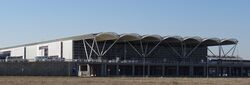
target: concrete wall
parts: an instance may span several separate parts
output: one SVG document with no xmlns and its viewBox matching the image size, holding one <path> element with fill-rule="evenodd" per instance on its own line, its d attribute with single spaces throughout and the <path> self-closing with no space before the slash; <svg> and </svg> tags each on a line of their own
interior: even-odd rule
<svg viewBox="0 0 250 85">
<path fill-rule="evenodd" d="M 39 47 L 46 46 L 48 46 L 48 56 L 56 56 L 61 57 L 61 56 L 65 58 L 66 59 L 72 59 L 72 50 L 73 52 L 72 40 L 69 40 L 65 41 L 59 41 L 47 43 L 31 45 L 27 46 L 25 46 L 13 48 L 6 49 L 0 50 L 0 52 L 9 51 L 11 51 L 11 56 L 23 56 L 24 59 L 25 51 L 25 47 L 26 47 L 26 59 L 35 59 L 36 56 L 44 56 L 42 50 L 39 50 Z"/>
<path fill-rule="evenodd" d="M 26 49 L 26 59 L 34 59 L 34 56 L 37 56 L 37 46 L 35 45 L 31 46 L 27 46 Z"/>
<path fill-rule="evenodd" d="M 43 51 L 42 53 L 40 49 L 39 51 L 39 47 L 46 46 L 48 46 L 48 55 L 51 56 L 57 56 L 61 57 L 61 42 L 60 41 L 58 42 L 53 42 L 49 43 L 39 44 L 37 46 L 37 56 L 44 56 L 43 53 Z"/>
<path fill-rule="evenodd" d="M 1 50 L 0 52 L 9 51 L 11 51 L 11 56 L 24 56 L 24 46 L 22 47 L 13 48 Z"/>
<path fill-rule="evenodd" d="M 71 40 L 67 40 L 69 41 L 63 41 L 63 57 L 66 59 L 73 59 L 73 41 Z"/>
</svg>

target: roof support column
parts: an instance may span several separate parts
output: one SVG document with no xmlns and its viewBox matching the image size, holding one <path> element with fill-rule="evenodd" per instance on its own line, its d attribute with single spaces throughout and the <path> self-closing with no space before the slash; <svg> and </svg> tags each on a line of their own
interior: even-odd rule
<svg viewBox="0 0 250 85">
<path fill-rule="evenodd" d="M 234 48 L 231 56 L 233 56 L 235 53 L 236 47 L 237 49 L 237 43 Z"/>
<path fill-rule="evenodd" d="M 172 50 L 173 51 L 180 57 L 181 57 L 181 55 L 173 46 L 168 43 L 167 44 Z"/>
<path fill-rule="evenodd" d="M 105 40 L 101 51 L 101 55 L 103 53 L 105 48 L 106 44 L 107 41 Z"/>
<path fill-rule="evenodd" d="M 101 54 L 99 48 L 99 46 L 96 40 L 96 38 L 92 39 L 94 40 L 98 54 Z"/>
<path fill-rule="evenodd" d="M 84 47 L 85 53 L 87 60 L 89 60 L 89 57 L 86 45 L 85 40 L 83 40 Z"/>
<path fill-rule="evenodd" d="M 181 56 L 182 58 L 185 57 L 184 50 L 184 45 L 182 41 L 181 44 Z"/>
<path fill-rule="evenodd" d="M 214 57 L 216 57 L 215 53 L 211 50 L 208 48 L 207 48 L 209 52 L 213 54 Z"/>
<path fill-rule="evenodd" d="M 152 49 L 148 49 L 148 46 L 149 42 L 146 42 L 145 50 L 144 47 L 142 40 L 139 41 L 140 44 L 141 52 L 137 49 L 135 49 L 137 48 L 128 41 L 128 43 L 132 48 L 134 51 L 137 51 L 135 52 L 143 58 L 143 76 L 145 76 L 145 65 L 146 59 L 145 58 L 149 56 L 160 44 L 162 41 L 159 41 Z"/>
<path fill-rule="evenodd" d="M 117 38 L 105 51 L 104 49 L 104 52 L 100 55 L 103 56 L 115 45 L 118 40 Z"/>
<path fill-rule="evenodd" d="M 86 56 L 88 60 L 93 58 L 91 58 L 91 57 L 93 53 L 94 52 L 98 57 L 102 58 L 102 56 L 104 56 L 115 44 L 118 40 L 117 38 L 110 46 L 109 45 L 107 49 L 105 49 L 107 41 L 108 40 L 105 40 L 101 49 L 99 48 L 99 44 L 97 40 L 95 39 L 97 38 L 94 38 L 89 40 L 92 40 L 91 46 L 86 40 L 83 40 L 84 47 Z M 90 53 L 88 53 L 87 49 L 87 45 L 91 50 L 90 49 Z"/>
<path fill-rule="evenodd" d="M 218 46 L 219 52 L 219 60 L 221 57 L 221 45 Z"/>
<path fill-rule="evenodd" d="M 87 57 L 88 57 L 88 59 L 93 59 L 91 57 L 92 56 L 92 52 L 94 52 L 95 54 L 99 56 L 99 54 L 96 52 L 96 50 L 94 49 L 94 46 L 95 46 L 95 41 L 94 40 L 92 40 L 92 45 L 89 44 L 86 40 L 83 40 L 84 44 L 85 44 L 85 51 L 88 55 Z M 91 49 L 89 55 L 87 51 L 87 48 L 86 45 Z M 86 43 L 86 44 L 85 43 Z"/>
<path fill-rule="evenodd" d="M 230 48 L 230 50 L 228 50 L 226 54 L 224 54 L 224 57 L 226 57 L 232 51 L 232 57 L 234 53 L 237 45 L 236 43 L 234 46 Z M 233 50 L 233 51 L 232 50 Z"/>
<path fill-rule="evenodd" d="M 146 52 L 146 56 L 148 56 L 159 46 L 162 41 L 159 41 L 147 54 Z"/>
<path fill-rule="evenodd" d="M 140 41 L 141 53 L 143 57 L 146 57 L 145 52 L 144 54 L 144 49 L 143 44 L 141 39 Z"/>
<path fill-rule="evenodd" d="M 200 45 L 202 43 L 200 43 L 196 45 L 185 57 L 189 57 Z"/>
<path fill-rule="evenodd" d="M 141 56 L 143 55 L 131 44 L 128 40 L 128 43 L 132 48 L 135 52 L 136 51 L 137 54 Z"/>
</svg>

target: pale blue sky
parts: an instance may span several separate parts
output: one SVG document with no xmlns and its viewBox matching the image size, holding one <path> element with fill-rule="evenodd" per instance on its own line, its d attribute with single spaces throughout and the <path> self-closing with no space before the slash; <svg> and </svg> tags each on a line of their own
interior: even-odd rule
<svg viewBox="0 0 250 85">
<path fill-rule="evenodd" d="M 130 32 L 142 34 L 178 35 L 185 36 L 219 37 L 220 38 L 236 38 L 240 41 L 239 48 L 240 56 L 250 59 L 250 37 L 250 0 L 0 0 L 0 40 L 1 38 L 0 47 L 3 47 L 15 45 L 32 42 L 46 40 L 87 33 L 106 32 L 108 31 L 120 33 L 130 33 Z"/>
</svg>

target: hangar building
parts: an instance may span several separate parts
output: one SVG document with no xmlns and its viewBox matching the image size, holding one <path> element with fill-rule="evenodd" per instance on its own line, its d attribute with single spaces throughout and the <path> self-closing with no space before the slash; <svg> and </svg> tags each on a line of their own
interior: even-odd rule
<svg viewBox="0 0 250 85">
<path fill-rule="evenodd" d="M 66 70 L 70 72 L 64 72 L 59 75 L 64 75 L 77 76 L 184 76 L 215 77 L 219 76 L 228 77 L 244 77 L 250 76 L 250 61 L 244 60 L 235 54 L 235 50 L 237 49 L 238 40 L 234 39 L 205 38 L 197 36 L 190 37 L 172 36 L 148 35 L 141 35 L 134 33 L 119 34 L 112 32 L 103 32 L 99 33 L 95 33 L 76 36 L 46 41 L 15 46 L 2 48 L 0 50 L 0 60 L 1 58 L 0 68 L 7 69 L 9 70 L 0 71 L 0 74 L 14 69 L 19 72 L 12 71 L 16 74 L 8 73 L 10 75 L 54 75 L 58 72 Z M 233 46 L 227 51 L 223 50 L 223 46 Z M 216 47 L 218 51 L 214 52 L 210 47 Z M 21 63 L 23 64 L 18 68 L 15 63 Z M 46 64 L 43 70 L 36 70 L 38 69 L 42 69 L 42 67 L 45 62 Z M 11 64 L 11 66 L 6 67 L 4 66 Z M 52 73 L 51 69 L 56 71 Z M 28 65 L 31 63 L 36 65 Z M 47 63 L 55 63 L 52 65 Z M 37 67 L 37 62 L 40 63 Z M 70 62 L 70 65 L 66 64 Z"/>
</svg>

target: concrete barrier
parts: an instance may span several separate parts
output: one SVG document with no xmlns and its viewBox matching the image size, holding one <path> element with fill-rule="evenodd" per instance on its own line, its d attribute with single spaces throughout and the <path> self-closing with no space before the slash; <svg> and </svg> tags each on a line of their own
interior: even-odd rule
<svg viewBox="0 0 250 85">
<path fill-rule="evenodd" d="M 77 76 L 78 66 L 77 67 L 76 63 L 68 62 L 1 62 L 0 65 L 0 76 Z"/>
</svg>

